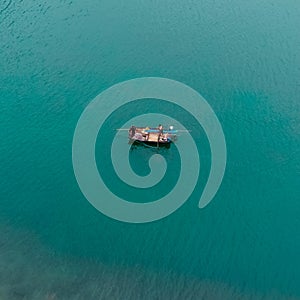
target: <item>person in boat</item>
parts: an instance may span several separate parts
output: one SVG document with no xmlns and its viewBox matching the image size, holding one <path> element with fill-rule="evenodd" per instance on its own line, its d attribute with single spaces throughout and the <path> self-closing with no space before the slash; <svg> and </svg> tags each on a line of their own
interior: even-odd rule
<svg viewBox="0 0 300 300">
<path fill-rule="evenodd" d="M 136 127 L 135 126 L 131 126 L 129 130 L 130 136 L 131 138 L 135 135 L 136 131 Z"/>
<path fill-rule="evenodd" d="M 163 136 L 164 141 L 168 141 L 168 133 L 165 133 Z"/>
<path fill-rule="evenodd" d="M 158 129 L 160 134 L 163 134 L 163 126 L 160 124 L 159 123 Z"/>
<path fill-rule="evenodd" d="M 145 140 L 148 141 L 149 137 L 149 129 L 151 129 L 147 126 L 145 129 L 145 133 L 146 131 L 145 136 Z"/>
<path fill-rule="evenodd" d="M 159 130 L 158 137 L 158 142 L 162 137 L 163 139 L 163 126 L 160 124 L 159 123 L 158 130 Z"/>
</svg>

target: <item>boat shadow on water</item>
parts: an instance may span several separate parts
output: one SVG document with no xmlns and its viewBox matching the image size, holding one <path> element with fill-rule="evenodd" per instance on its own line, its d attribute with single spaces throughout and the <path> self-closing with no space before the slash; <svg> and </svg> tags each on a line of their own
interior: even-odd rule
<svg viewBox="0 0 300 300">
<path fill-rule="evenodd" d="M 160 149 L 169 149 L 171 146 L 172 142 L 168 143 L 156 143 L 144 141 L 140 141 L 134 140 L 136 141 L 129 141 L 128 144 L 132 146 L 131 147 L 130 150 L 132 151 L 136 149 L 145 148 L 157 150 Z"/>
</svg>

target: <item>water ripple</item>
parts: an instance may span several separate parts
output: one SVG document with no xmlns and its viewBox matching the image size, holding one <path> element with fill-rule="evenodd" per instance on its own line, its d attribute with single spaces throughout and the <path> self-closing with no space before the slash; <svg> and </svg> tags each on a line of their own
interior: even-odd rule
<svg viewBox="0 0 300 300">
<path fill-rule="evenodd" d="M 0 10 L 0 15 L 8 9 L 12 3 L 12 0 L 6 1 L 8 2 L 4 1 L 4 3 L 1 4 L 5 6 L 1 9 Z"/>
</svg>

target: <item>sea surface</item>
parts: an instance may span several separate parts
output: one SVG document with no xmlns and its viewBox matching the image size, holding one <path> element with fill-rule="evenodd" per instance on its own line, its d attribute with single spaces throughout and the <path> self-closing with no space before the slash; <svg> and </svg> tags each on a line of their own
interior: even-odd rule
<svg viewBox="0 0 300 300">
<path fill-rule="evenodd" d="M 277 1 L 208 0 L 164 1 L 87 0 L 83 1 L 1 0 L 0 9 L 0 299 L 210 299 L 214 300 L 257 299 L 300 299 L 300 61 L 300 2 L 295 0 Z M 103 163 L 101 173 L 109 187 L 120 196 L 127 192 L 107 159 L 116 128 L 127 122 L 133 111 L 137 114 L 148 112 L 168 112 L 191 128 L 201 156 L 201 173 L 196 188 L 186 203 L 173 214 L 159 221 L 143 224 L 132 224 L 116 221 L 100 213 L 83 197 L 74 175 L 72 163 L 72 139 L 79 116 L 94 97 L 116 83 L 130 79 L 149 76 L 168 78 L 182 82 L 199 92 L 208 102 L 218 117 L 225 135 L 227 147 L 227 166 L 222 184 L 215 198 L 205 209 L 198 209 L 198 203 L 210 169 L 210 149 L 205 134 L 197 124 L 174 108 L 163 108 L 163 104 L 150 99 L 135 107 L 128 105 L 109 116 L 100 133 L 96 147 L 96 160 Z M 138 147 L 129 154 L 133 169 L 142 176 L 149 172 L 148 159 L 156 151 L 165 156 L 168 163 L 168 176 L 163 179 L 163 189 L 145 193 L 138 189 L 129 189 L 126 196 L 133 202 L 151 201 L 151 197 L 158 198 L 175 185 L 180 171 L 179 154 L 173 144 L 169 150 L 155 150 Z"/>
</svg>

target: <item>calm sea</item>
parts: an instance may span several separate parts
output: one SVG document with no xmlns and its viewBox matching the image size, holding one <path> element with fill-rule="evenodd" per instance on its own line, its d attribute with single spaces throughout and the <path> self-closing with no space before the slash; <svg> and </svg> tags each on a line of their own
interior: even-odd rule
<svg viewBox="0 0 300 300">
<path fill-rule="evenodd" d="M 300 193 L 299 186 L 300 164 L 300 2 L 295 0 L 277 1 L 218 0 L 154 1 L 89 0 L 81 1 L 52 0 L 22 1 L 1 0 L 0 7 L 0 268 L 0 299 L 239 299 L 300 299 Z M 72 165 L 72 140 L 77 121 L 87 104 L 100 92 L 121 81 L 144 76 L 166 77 L 185 83 L 202 94 L 212 107 L 221 122 L 226 139 L 228 155 L 226 172 L 222 185 L 213 201 L 203 210 L 196 208 L 210 169 L 210 151 L 205 135 L 197 126 L 170 107 L 170 113 L 186 121 L 185 126 L 193 128 L 194 137 L 201 152 L 201 173 L 197 187 L 187 202 L 173 214 L 162 220 L 146 224 L 127 224 L 110 219 L 94 209 L 81 193 L 75 178 Z M 107 119 L 96 148 L 97 160 L 104 160 L 116 127 L 126 122 L 134 107 L 129 105 Z M 149 171 L 147 161 L 154 150 L 137 148 L 130 154 L 133 167 L 138 174 L 145 175 Z M 177 148 L 173 146 L 163 153 L 170 165 L 169 176 L 164 179 L 164 187 L 174 186 L 179 168 Z M 108 161 L 101 173 L 117 195 L 127 191 L 118 181 Z M 130 201 L 151 201 L 139 190 L 129 190 Z M 135 113 L 161 110 L 149 99 Z M 159 190 L 152 194 L 159 197 Z"/>
</svg>

